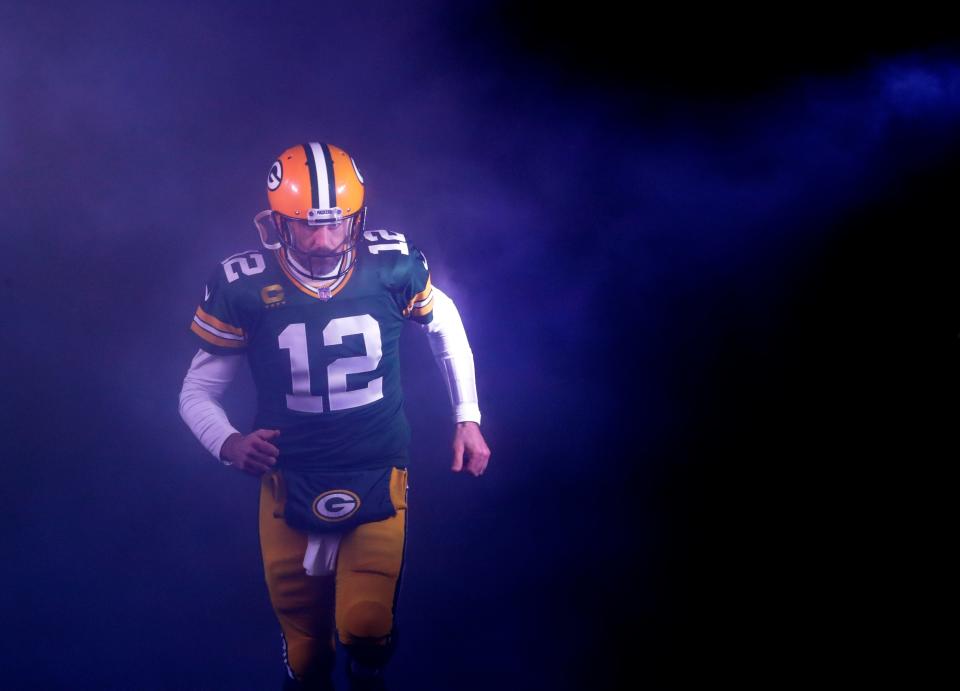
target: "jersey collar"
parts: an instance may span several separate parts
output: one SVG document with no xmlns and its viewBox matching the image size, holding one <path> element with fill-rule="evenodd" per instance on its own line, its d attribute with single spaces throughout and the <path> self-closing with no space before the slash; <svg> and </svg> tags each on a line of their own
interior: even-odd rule
<svg viewBox="0 0 960 691">
<path fill-rule="evenodd" d="M 280 267 L 292 284 L 306 294 L 321 300 L 328 300 L 342 290 L 351 277 L 356 267 L 355 261 L 346 274 L 331 282 L 327 281 L 316 281 L 317 285 L 313 285 L 312 281 L 298 271 L 291 259 L 286 256 L 286 252 L 281 248 L 274 251 L 277 257 Z M 354 250 L 350 250 L 340 260 L 351 262 Z"/>
</svg>

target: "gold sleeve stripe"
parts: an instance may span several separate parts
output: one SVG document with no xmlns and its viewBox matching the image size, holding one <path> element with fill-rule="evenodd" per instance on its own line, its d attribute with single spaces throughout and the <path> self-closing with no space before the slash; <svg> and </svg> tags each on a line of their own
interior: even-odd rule
<svg viewBox="0 0 960 691">
<path fill-rule="evenodd" d="M 201 327 L 194 321 L 191 325 L 191 330 L 206 341 L 214 345 L 230 348 L 240 348 L 244 347 L 244 342 L 224 339 L 208 332 Z"/>
<path fill-rule="evenodd" d="M 227 340 L 242 342 L 246 340 L 243 336 L 237 336 L 232 334 L 215 328 L 200 319 L 195 315 L 193 321 L 195 325 L 214 336 Z"/>
<path fill-rule="evenodd" d="M 197 317 L 211 326 L 221 331 L 243 337 L 244 333 L 243 330 L 220 320 L 204 311 L 201 306 L 198 306 L 196 313 Z"/>
<path fill-rule="evenodd" d="M 427 299 L 414 303 L 413 310 L 421 309 L 425 307 L 429 304 L 433 302 L 433 295 L 431 294 Z"/>
<path fill-rule="evenodd" d="M 431 277 L 428 275 L 424 289 L 412 297 L 409 301 L 404 313 L 405 316 L 418 305 L 415 303 L 423 303 L 432 292 Z"/>
</svg>

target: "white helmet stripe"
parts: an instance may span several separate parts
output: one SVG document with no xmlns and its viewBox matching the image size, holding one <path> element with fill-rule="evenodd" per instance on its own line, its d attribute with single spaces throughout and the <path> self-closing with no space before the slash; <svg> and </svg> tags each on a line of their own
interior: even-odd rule
<svg viewBox="0 0 960 691">
<path fill-rule="evenodd" d="M 310 154 L 312 154 L 313 164 L 312 169 L 316 175 L 314 194 L 314 198 L 316 201 L 316 208 L 327 209 L 335 205 L 335 198 L 330 200 L 330 192 L 333 181 L 329 179 L 328 172 L 328 167 L 324 149 L 318 142 L 311 142 L 309 145 Z"/>
</svg>

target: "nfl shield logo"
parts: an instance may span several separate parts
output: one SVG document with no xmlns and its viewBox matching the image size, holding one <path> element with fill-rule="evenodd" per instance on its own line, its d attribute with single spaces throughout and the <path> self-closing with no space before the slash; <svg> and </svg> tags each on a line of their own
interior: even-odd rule
<svg viewBox="0 0 960 691">
<path fill-rule="evenodd" d="M 318 297 L 323 300 L 329 300 L 331 297 L 331 291 L 327 288 L 318 288 Z"/>
</svg>

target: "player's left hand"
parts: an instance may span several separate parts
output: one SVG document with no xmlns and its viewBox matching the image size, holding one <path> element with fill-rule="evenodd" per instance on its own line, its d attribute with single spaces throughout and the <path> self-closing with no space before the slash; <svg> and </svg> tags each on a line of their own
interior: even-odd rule
<svg viewBox="0 0 960 691">
<path fill-rule="evenodd" d="M 452 472 L 460 472 L 465 466 L 467 471 L 478 477 L 485 471 L 491 453 L 483 437 L 478 424 L 474 422 L 457 422 L 453 442 L 453 463 L 451 468 Z"/>
</svg>

